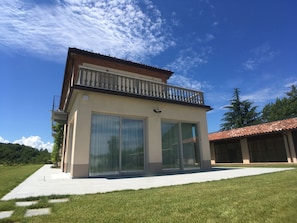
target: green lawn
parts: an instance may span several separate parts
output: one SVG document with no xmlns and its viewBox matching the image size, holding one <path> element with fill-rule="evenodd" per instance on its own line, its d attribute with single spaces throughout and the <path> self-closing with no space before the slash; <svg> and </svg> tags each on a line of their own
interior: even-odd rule
<svg viewBox="0 0 297 223">
<path fill-rule="evenodd" d="M 40 164 L 35 164 L 33 165 L 27 165 L 3 166 L 0 165 L 0 198 L 1 198 L 15 187 L 22 182 L 29 176 L 34 172 L 39 169 L 42 165 Z"/>
<path fill-rule="evenodd" d="M 25 211 L 25 208 L 18 208 L 14 207 L 15 211 L 14 215 L 9 219 L 13 222 L 130 222 L 221 222 L 296 222 L 297 216 L 296 206 L 297 202 L 297 169 L 287 171 L 263 175 L 210 182 L 186 185 L 134 191 L 126 191 L 80 196 L 67 196 L 71 199 L 68 203 L 50 204 L 47 201 L 50 197 L 41 197 L 39 204 L 35 207 L 51 207 L 52 211 L 50 215 L 27 218 L 22 217 Z M 12 208 L 13 201 L 2 201 L 0 204 L 0 211 L 2 204 L 2 209 Z"/>
</svg>

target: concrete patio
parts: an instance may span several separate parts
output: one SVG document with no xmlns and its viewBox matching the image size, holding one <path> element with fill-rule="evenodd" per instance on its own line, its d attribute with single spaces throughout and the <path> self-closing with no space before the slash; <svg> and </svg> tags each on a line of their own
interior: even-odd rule
<svg viewBox="0 0 297 223">
<path fill-rule="evenodd" d="M 211 181 L 234 178 L 238 177 L 251 176 L 289 170 L 294 168 L 213 168 L 212 171 L 169 175 L 126 178 L 86 178 L 72 179 L 69 174 L 63 172 L 59 169 L 51 168 L 51 165 L 45 165 L 38 170 L 10 192 L 3 197 L 2 200 L 7 200 L 41 196 L 58 195 L 77 195 L 101 193 L 124 190 L 133 190 L 144 189 L 168 186 L 178 185 Z"/>
</svg>

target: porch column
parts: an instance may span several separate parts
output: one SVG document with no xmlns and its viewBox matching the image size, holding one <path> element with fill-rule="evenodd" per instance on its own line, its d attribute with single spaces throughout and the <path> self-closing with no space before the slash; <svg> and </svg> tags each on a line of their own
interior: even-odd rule
<svg viewBox="0 0 297 223">
<path fill-rule="evenodd" d="M 72 153 L 73 149 L 72 147 L 73 145 L 73 130 L 74 122 L 72 119 L 72 122 L 68 124 L 68 131 L 66 133 L 65 138 L 66 136 L 65 143 L 64 160 L 63 159 L 64 164 L 63 165 L 64 167 L 63 171 L 67 173 L 71 172 Z"/>
<path fill-rule="evenodd" d="M 66 156 L 65 158 L 66 150 L 67 135 L 68 129 L 68 125 L 66 124 L 64 124 L 63 136 L 63 140 L 62 145 L 61 152 L 60 156 L 61 154 L 61 164 L 60 168 L 62 169 L 62 172 L 65 172 L 65 164 Z"/>
<path fill-rule="evenodd" d="M 210 146 L 211 160 L 211 164 L 215 164 L 216 163 L 215 156 L 214 142 L 210 142 Z"/>
<path fill-rule="evenodd" d="M 243 162 L 244 164 L 248 164 L 250 163 L 250 159 L 248 147 L 247 138 L 242 138 L 241 140 L 240 138 L 240 143 L 242 155 Z"/>
<path fill-rule="evenodd" d="M 293 137 L 292 136 L 292 132 L 290 131 L 283 133 L 283 137 L 285 145 L 287 157 L 288 163 L 297 163 L 297 159 L 296 154 L 294 147 Z"/>
<path fill-rule="evenodd" d="M 211 168 L 211 161 L 210 144 L 208 138 L 208 132 L 207 123 L 206 112 L 201 112 L 200 117 L 198 128 L 199 128 L 198 133 L 200 133 L 200 148 L 201 164 L 200 168 L 204 170 L 210 170 Z"/>
</svg>

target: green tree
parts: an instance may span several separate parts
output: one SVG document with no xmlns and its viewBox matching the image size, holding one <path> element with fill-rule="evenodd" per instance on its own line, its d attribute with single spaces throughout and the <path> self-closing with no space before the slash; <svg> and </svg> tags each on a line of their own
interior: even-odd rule
<svg viewBox="0 0 297 223">
<path fill-rule="evenodd" d="M 295 100 L 297 99 L 297 87 L 295 85 L 291 85 L 291 91 L 286 93 L 286 94 L 290 99 Z"/>
<path fill-rule="evenodd" d="M 285 94 L 288 96 L 289 110 L 288 116 L 287 118 L 297 117 L 297 89 L 295 85 L 291 85 L 291 90 Z"/>
<path fill-rule="evenodd" d="M 60 161 L 60 151 L 62 147 L 63 139 L 63 129 L 64 125 L 57 123 L 54 125 L 53 126 L 53 133 L 54 141 L 53 150 L 51 155 L 51 159 L 54 165 L 54 166 L 58 166 L 58 162 Z"/>
<path fill-rule="evenodd" d="M 292 85 L 290 91 L 285 93 L 288 96 L 281 99 L 279 98 L 278 97 L 274 103 L 270 103 L 264 106 L 263 110 L 262 111 L 262 118 L 263 122 L 268 122 L 296 117 L 297 117 L 297 89 L 295 85 Z"/>
<path fill-rule="evenodd" d="M 259 114 L 256 110 L 258 106 L 253 106 L 252 107 L 253 103 L 247 100 L 241 100 L 239 96 L 240 92 L 238 88 L 235 88 L 234 91 L 232 100 L 230 100 L 231 104 L 223 108 L 230 110 L 225 113 L 223 118 L 221 119 L 223 122 L 221 125 L 221 130 L 228 130 L 236 128 L 238 128 L 255 124 L 258 124 L 260 121 Z"/>
<path fill-rule="evenodd" d="M 5 164 L 5 165 L 26 164 L 30 164 L 41 163 L 39 164 L 49 163 L 51 155 L 45 148 L 45 150 L 41 149 L 41 150 L 36 149 L 29 146 L 8 143 L 8 144 L 4 143 L 0 143 L 0 165 Z"/>
</svg>

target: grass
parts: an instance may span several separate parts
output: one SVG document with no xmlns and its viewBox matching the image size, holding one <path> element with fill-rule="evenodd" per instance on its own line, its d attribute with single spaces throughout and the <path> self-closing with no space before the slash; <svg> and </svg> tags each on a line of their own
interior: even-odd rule
<svg viewBox="0 0 297 223">
<path fill-rule="evenodd" d="M 35 164 L 33 165 L 21 165 L 7 166 L 3 165 L 2 167 L 0 164 L 0 198 L 1 198 L 15 187 L 22 182 L 29 176 L 43 165 L 39 164 Z"/>
<path fill-rule="evenodd" d="M 36 164 L 32 165 L 18 165 L 10 166 L 0 165 L 0 198 L 1 198 L 15 187 L 22 182 L 29 176 L 37 170 L 43 165 L 40 164 Z M 0 201 L 0 211 L 4 211 L 13 210 L 15 209 L 15 201 L 11 200 L 12 201 Z M 0 222 L 10 222 L 10 220 L 4 220 L 6 221 L 0 219 Z M 16 213 L 17 213 L 21 210 L 17 210 Z"/>
<path fill-rule="evenodd" d="M 194 184 L 133 191 L 124 191 L 101 194 L 74 196 L 67 196 L 71 199 L 68 203 L 50 204 L 46 201 L 52 197 L 39 197 L 40 203 L 35 207 L 51 207 L 52 211 L 50 215 L 27 218 L 23 218 L 25 208 L 17 208 L 13 216 L 5 221 L 10 222 L 122 222 L 234 222 L 296 222 L 297 216 L 296 208 L 297 198 L 297 169 L 287 171 L 248 177 Z M 8 203 L 13 201 L 1 201 L 0 203 Z M 0 189 L 3 182 L 1 180 Z"/>
</svg>

